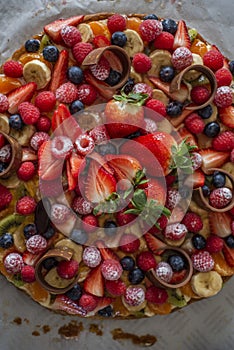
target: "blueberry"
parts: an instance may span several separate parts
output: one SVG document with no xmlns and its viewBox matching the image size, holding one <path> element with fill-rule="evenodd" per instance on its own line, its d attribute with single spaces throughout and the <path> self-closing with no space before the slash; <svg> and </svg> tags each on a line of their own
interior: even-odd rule
<svg viewBox="0 0 234 350">
<path fill-rule="evenodd" d="M 1 162 L 0 163 L 0 173 L 1 173 L 6 170 L 6 169 L 8 166 L 8 164 Z"/>
<path fill-rule="evenodd" d="M 79 244 L 85 244 L 87 242 L 88 238 L 88 237 L 85 231 L 80 229 L 73 229 L 70 236 L 70 239 Z"/>
<path fill-rule="evenodd" d="M 24 227 L 23 232 L 26 239 L 28 239 L 33 236 L 37 234 L 37 228 L 35 224 L 33 222 L 32 224 L 28 224 Z"/>
<path fill-rule="evenodd" d="M 58 59 L 59 55 L 59 51 L 56 46 L 49 45 L 44 48 L 42 52 L 44 59 L 50 62 L 56 62 Z"/>
<path fill-rule="evenodd" d="M 168 260 L 168 262 L 172 268 L 174 272 L 175 271 L 178 272 L 184 269 L 185 269 L 186 265 L 184 259 L 179 255 L 171 255 Z"/>
<path fill-rule="evenodd" d="M 131 271 L 133 270 L 135 266 L 135 262 L 133 258 L 130 256 L 127 256 L 123 257 L 120 261 L 121 267 L 122 265 L 123 270 L 127 271 Z"/>
<path fill-rule="evenodd" d="M 178 101 L 172 101 L 174 102 L 170 102 L 167 106 L 166 110 L 168 115 L 172 117 L 174 117 L 179 116 L 182 112 L 183 108 L 183 104 Z"/>
<path fill-rule="evenodd" d="M 230 235 L 225 238 L 226 243 L 230 248 L 234 248 L 234 236 L 232 235 Z"/>
<path fill-rule="evenodd" d="M 48 240 L 53 237 L 55 233 L 55 229 L 51 226 L 50 225 L 46 232 L 45 231 L 42 235 L 44 238 Z"/>
<path fill-rule="evenodd" d="M 4 233 L 0 238 L 0 247 L 6 249 L 7 249 L 13 246 L 14 242 L 12 234 L 8 233 Z"/>
<path fill-rule="evenodd" d="M 164 19 L 162 22 L 163 27 L 163 31 L 170 32 L 168 33 L 175 34 L 177 30 L 177 26 L 176 22 L 172 19 L 168 18 L 169 19 Z"/>
<path fill-rule="evenodd" d="M 79 84 L 83 81 L 84 75 L 83 77 L 83 72 L 81 68 L 77 66 L 72 66 L 68 68 L 67 73 L 68 80 L 75 84 Z"/>
<path fill-rule="evenodd" d="M 202 191 L 204 196 L 207 197 L 209 196 L 211 191 L 210 192 L 210 188 L 206 185 L 202 186 Z"/>
<path fill-rule="evenodd" d="M 46 270 L 50 270 L 58 265 L 58 261 L 53 257 L 48 257 L 50 258 L 45 259 L 42 264 L 43 266 Z"/>
<path fill-rule="evenodd" d="M 129 77 L 126 83 L 123 88 L 124 93 L 129 94 L 132 90 L 135 84 L 134 79 L 130 78 Z"/>
<path fill-rule="evenodd" d="M 199 116 L 203 119 L 207 119 L 210 118 L 213 112 L 213 110 L 211 105 L 207 105 L 207 106 L 203 108 L 198 110 L 197 112 Z"/>
<path fill-rule="evenodd" d="M 114 221 L 110 220 L 106 220 L 104 224 L 105 232 L 108 236 L 110 236 L 115 235 L 115 234 L 117 230 L 117 225 Z"/>
<path fill-rule="evenodd" d="M 232 61 L 230 61 L 229 64 L 229 68 L 233 76 L 234 74 L 234 60 Z"/>
<path fill-rule="evenodd" d="M 142 19 L 144 20 L 148 20 L 149 19 L 154 20 L 158 20 L 158 16 L 157 16 L 154 14 L 149 14 Z"/>
<path fill-rule="evenodd" d="M 224 187 L 226 182 L 226 177 L 222 172 L 216 171 L 215 171 L 213 175 L 212 182 L 215 187 L 218 188 Z"/>
<path fill-rule="evenodd" d="M 98 311 L 98 315 L 104 317 L 111 317 L 113 313 L 113 310 L 112 305 L 111 307 L 110 305 Z"/>
<path fill-rule="evenodd" d="M 117 150 L 115 145 L 113 143 L 109 142 L 108 143 L 104 143 L 99 145 L 98 149 L 98 153 L 103 156 L 109 154 L 117 154 Z"/>
<path fill-rule="evenodd" d="M 9 123 L 10 127 L 16 130 L 18 130 L 22 129 L 23 125 L 23 122 L 21 116 L 18 114 L 14 114 L 9 117 Z"/>
<path fill-rule="evenodd" d="M 169 66 L 166 66 L 162 67 L 159 73 L 160 79 L 164 82 L 171 82 L 175 75 L 175 71 L 173 67 Z"/>
<path fill-rule="evenodd" d="M 73 114 L 78 113 L 80 111 L 84 109 L 84 105 L 80 100 L 77 100 L 73 101 L 69 107 L 70 113 Z"/>
<path fill-rule="evenodd" d="M 40 46 L 40 41 L 36 39 L 30 39 L 26 41 L 25 44 L 25 48 L 27 52 L 37 52 L 39 50 Z"/>
<path fill-rule="evenodd" d="M 144 272 L 139 268 L 135 268 L 135 269 L 129 272 L 128 278 L 129 282 L 135 285 L 140 283 L 144 280 L 145 276 Z"/>
<path fill-rule="evenodd" d="M 111 69 L 108 77 L 105 81 L 108 85 L 113 86 L 117 85 L 120 81 L 122 76 L 121 73 L 118 72 L 112 69 Z"/>
<path fill-rule="evenodd" d="M 72 288 L 64 294 L 68 297 L 68 298 L 74 301 L 75 301 L 79 300 L 82 294 L 82 289 L 80 285 L 80 283 L 79 285 L 78 283 L 74 285 L 73 288 Z"/>
<path fill-rule="evenodd" d="M 196 235 L 193 235 L 192 239 L 192 243 L 195 249 L 196 249 L 200 250 L 205 248 L 206 246 L 206 240 L 203 236 L 199 234 L 194 234 Z"/>
<path fill-rule="evenodd" d="M 139 130 L 125 137 L 128 139 L 133 139 L 137 137 L 141 136 L 141 132 Z"/>
<path fill-rule="evenodd" d="M 111 39 L 111 43 L 114 45 L 118 45 L 116 46 L 122 47 L 126 44 L 127 40 L 127 38 L 125 34 L 125 33 L 118 31 L 113 33 Z"/>
<path fill-rule="evenodd" d="M 211 122 L 207 124 L 206 125 L 204 129 L 204 134 L 209 137 L 212 138 L 218 135 L 220 131 L 220 125 L 216 122 Z"/>
</svg>

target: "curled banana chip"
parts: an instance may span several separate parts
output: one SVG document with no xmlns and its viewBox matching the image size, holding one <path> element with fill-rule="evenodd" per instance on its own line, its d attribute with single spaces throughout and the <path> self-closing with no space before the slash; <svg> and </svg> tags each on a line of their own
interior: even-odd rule
<svg viewBox="0 0 234 350">
<path fill-rule="evenodd" d="M 26 82 L 35 82 L 37 85 L 38 90 L 42 89 L 43 88 L 48 84 L 51 79 L 51 71 L 46 65 L 46 64 L 37 59 L 29 62 L 25 64 L 23 71 L 23 75 Z"/>
</svg>

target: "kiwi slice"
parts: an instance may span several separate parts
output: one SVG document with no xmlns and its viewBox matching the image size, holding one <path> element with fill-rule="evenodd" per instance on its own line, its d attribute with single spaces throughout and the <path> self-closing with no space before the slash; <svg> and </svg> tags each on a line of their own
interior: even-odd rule
<svg viewBox="0 0 234 350">
<path fill-rule="evenodd" d="M 25 217 L 21 215 L 16 214 L 12 214 L 6 217 L 1 220 L 0 221 L 0 235 L 1 235 L 7 232 L 12 231 L 18 226 L 23 223 L 23 222 L 25 219 Z"/>
<path fill-rule="evenodd" d="M 45 34 L 45 36 L 44 34 L 41 40 L 40 47 L 39 51 L 40 50 L 41 53 L 45 47 L 52 44 L 52 42 L 49 37 L 49 36 Z"/>
<path fill-rule="evenodd" d="M 168 302 L 175 306 L 181 308 L 187 305 L 187 303 L 183 295 L 178 293 L 176 290 L 174 290 L 170 289 L 172 290 L 167 290 L 168 294 Z"/>
</svg>

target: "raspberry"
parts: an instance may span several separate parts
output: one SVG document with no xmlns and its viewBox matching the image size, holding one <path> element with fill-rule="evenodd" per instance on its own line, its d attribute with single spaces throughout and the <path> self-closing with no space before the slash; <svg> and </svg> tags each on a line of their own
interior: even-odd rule
<svg viewBox="0 0 234 350">
<path fill-rule="evenodd" d="M 121 265 L 119 262 L 119 261 L 112 259 L 105 259 L 101 266 L 101 270 L 103 277 L 107 280 L 112 280 L 110 281 L 118 280 L 122 274 L 123 270 Z"/>
<path fill-rule="evenodd" d="M 70 103 L 77 99 L 78 99 L 78 91 L 76 85 L 70 82 L 68 82 L 63 84 L 56 90 L 55 95 L 57 100 L 62 103 Z"/>
<path fill-rule="evenodd" d="M 165 117 L 166 115 L 166 107 L 164 103 L 159 100 L 153 99 L 151 99 L 147 101 L 145 105 L 147 108 L 151 109 L 157 113 L 161 114 L 159 115 Z M 154 115 L 153 113 L 152 117 L 154 117 Z M 160 118 L 159 118 L 160 120 L 162 119 Z M 152 118 L 154 119 L 156 118 Z"/>
<path fill-rule="evenodd" d="M 193 265 L 194 269 L 195 269 L 200 272 L 207 272 L 212 270 L 214 266 L 214 261 L 212 257 L 208 251 L 204 251 L 197 253 L 193 254 L 191 258 Z"/>
<path fill-rule="evenodd" d="M 94 310 L 97 306 L 98 302 L 97 298 L 94 298 L 96 297 L 91 295 L 85 294 L 83 294 L 79 300 L 79 306 L 83 308 L 85 311 L 90 312 Z"/>
<path fill-rule="evenodd" d="M 93 208 L 91 202 L 88 201 L 82 197 L 75 197 L 72 203 L 72 209 L 77 213 L 81 215 L 86 215 L 91 213 Z"/>
<path fill-rule="evenodd" d="M 0 162 L 5 163 L 9 163 L 11 159 L 12 152 L 11 147 L 9 144 L 7 144 L 2 147 L 1 146 L 0 153 Z"/>
<path fill-rule="evenodd" d="M 222 238 L 219 237 L 214 235 L 212 235 L 208 237 L 206 241 L 206 250 L 210 253 L 215 253 L 220 252 L 223 248 L 224 243 Z"/>
<path fill-rule="evenodd" d="M 232 198 L 232 192 L 229 188 L 225 187 L 220 187 L 222 188 L 217 188 L 212 191 L 209 198 L 210 204 L 215 208 L 221 209 L 228 205 L 231 202 Z"/>
<path fill-rule="evenodd" d="M 168 263 L 161 261 L 161 263 L 160 261 L 156 267 L 155 272 L 157 277 L 163 281 L 167 283 L 169 283 L 171 281 L 173 274 L 172 268 L 171 267 Z"/>
<path fill-rule="evenodd" d="M 197 152 L 193 152 L 191 156 L 191 157 L 192 166 L 193 170 L 196 170 L 200 168 L 202 164 L 203 160 L 202 156 L 198 153 Z"/>
<path fill-rule="evenodd" d="M 175 223 L 177 224 L 171 224 L 166 227 L 164 233 L 165 238 L 175 241 L 177 241 L 183 238 L 184 238 L 188 231 L 185 225 L 180 223 Z"/>
<path fill-rule="evenodd" d="M 228 69 L 224 68 L 221 68 L 215 72 L 215 75 L 217 82 L 218 87 L 223 86 L 230 86 L 231 82 L 232 82 L 232 78 L 233 78 L 231 73 Z"/>
<path fill-rule="evenodd" d="M 3 66 L 3 71 L 6 76 L 14 78 L 18 78 L 22 77 L 23 73 L 23 67 L 21 63 L 16 61 L 10 60 L 6 62 L 5 62 Z"/>
<path fill-rule="evenodd" d="M 224 108 L 229 106 L 232 105 L 232 89 L 228 86 L 222 86 L 217 89 L 217 91 L 214 100 L 215 105 L 218 107 Z"/>
<path fill-rule="evenodd" d="M 32 214 L 35 210 L 36 206 L 36 202 L 35 202 L 34 198 L 28 196 L 24 196 L 17 201 L 16 206 L 16 212 L 21 215 L 28 215 Z"/>
<path fill-rule="evenodd" d="M 122 15 L 118 14 L 113 14 L 115 15 L 110 16 L 107 21 L 107 26 L 111 34 L 117 31 L 121 31 L 121 32 L 125 30 L 126 28 L 126 20 Z"/>
<path fill-rule="evenodd" d="M 178 47 L 173 53 L 171 59 L 171 61 L 176 70 L 181 70 L 189 66 L 193 63 L 193 58 L 192 53 L 188 48 L 184 47 Z"/>
<path fill-rule="evenodd" d="M 144 302 L 145 300 L 145 292 L 143 288 L 139 286 L 129 286 L 126 290 L 124 297 L 125 302 L 129 305 L 135 307 L 133 306 L 138 306 Z"/>
<path fill-rule="evenodd" d="M 17 176 L 20 177 L 18 178 L 24 181 L 29 181 L 34 176 L 35 172 L 35 167 L 33 163 L 29 161 L 25 161 L 27 162 L 23 162 L 17 172 Z"/>
<path fill-rule="evenodd" d="M 148 41 L 149 42 L 155 40 L 156 37 L 161 34 L 161 33 L 163 29 L 162 23 L 160 21 L 156 20 L 146 19 L 148 20 L 144 20 L 140 25 L 139 29 L 141 37 L 144 41 Z"/>
<path fill-rule="evenodd" d="M 64 26 L 61 30 L 61 35 L 64 42 L 68 47 L 72 47 L 77 43 L 81 42 L 82 39 L 81 34 L 77 28 L 73 26 Z"/>
<path fill-rule="evenodd" d="M 49 140 L 50 139 L 49 135 L 45 132 L 35 132 L 30 141 L 30 144 L 33 149 L 37 151 L 43 143 Z"/>
<path fill-rule="evenodd" d="M 7 255 L 4 260 L 4 265 L 8 273 L 16 274 L 21 272 L 22 269 L 24 265 L 23 259 L 21 255 L 17 253 L 14 252 Z"/>
<path fill-rule="evenodd" d="M 151 252 L 147 251 L 143 252 L 137 257 L 137 265 L 141 270 L 146 271 L 150 270 L 151 269 L 156 267 L 156 261 L 154 256 Z"/>
<path fill-rule="evenodd" d="M 111 138 L 109 136 L 106 128 L 105 125 L 99 125 L 97 126 L 89 132 L 89 136 L 91 136 L 95 143 L 95 144 L 99 144 L 103 142 L 107 141 Z"/>
<path fill-rule="evenodd" d="M 133 221 L 136 217 L 135 215 L 131 214 L 127 214 L 123 211 L 125 210 L 120 210 L 122 211 L 117 212 L 116 217 L 117 222 L 119 226 L 123 226 L 128 224 Z"/>
<path fill-rule="evenodd" d="M 140 240 L 135 235 L 131 234 L 123 234 L 120 240 L 119 245 L 121 250 L 126 253 L 131 253 L 136 252 L 139 248 L 140 244 Z"/>
<path fill-rule="evenodd" d="M 156 122 L 154 120 L 147 118 L 145 118 L 145 131 L 148 133 L 152 133 L 156 132 L 158 128 Z"/>
<path fill-rule="evenodd" d="M 50 91 L 41 91 L 36 97 L 35 102 L 35 106 L 42 112 L 50 112 L 54 107 L 56 103 L 56 99 L 54 93 Z"/>
<path fill-rule="evenodd" d="M 215 150 L 220 151 L 232 151 L 234 147 L 234 133 L 231 131 L 225 131 L 223 132 L 213 139 L 212 146 Z"/>
<path fill-rule="evenodd" d="M 60 277 L 66 279 L 70 279 L 76 276 L 76 273 L 77 275 L 79 265 L 77 261 L 73 259 L 69 261 L 64 260 L 60 261 L 57 267 L 57 272 Z"/>
<path fill-rule="evenodd" d="M 193 212 L 187 212 L 184 217 L 182 221 L 182 223 L 186 226 L 188 231 L 195 233 L 198 233 L 203 227 L 203 223 L 201 217 L 197 214 Z"/>
<path fill-rule="evenodd" d="M 219 51 L 215 50 L 211 50 L 207 52 L 206 52 L 204 56 L 203 57 L 203 61 L 204 65 L 210 68 L 211 70 L 216 71 L 221 68 L 223 67 L 224 59 L 223 61 L 223 56 Z"/>
<path fill-rule="evenodd" d="M 134 68 L 137 73 L 146 73 L 150 70 L 152 66 L 152 62 L 151 58 L 146 55 L 143 53 L 138 53 L 134 55 L 132 62 Z"/>
<path fill-rule="evenodd" d="M 73 144 L 69 137 L 65 136 L 55 136 L 52 141 L 51 144 L 51 152 L 54 157 L 58 159 L 66 159 L 71 155 L 73 148 Z"/>
<path fill-rule="evenodd" d="M 33 266 L 26 265 L 24 266 L 23 267 L 21 271 L 21 277 L 23 281 L 27 283 L 31 283 L 35 281 L 35 270 Z"/>
<path fill-rule="evenodd" d="M 148 99 L 152 98 L 153 91 L 152 87 L 147 84 L 143 83 L 138 83 L 134 85 L 132 92 L 135 93 L 143 93 L 148 95 Z"/>
<path fill-rule="evenodd" d="M 82 227 L 86 232 L 90 233 L 95 231 L 99 225 L 98 226 L 98 222 L 97 217 L 92 214 L 88 214 L 90 215 L 83 216 L 82 219 Z"/>
<path fill-rule="evenodd" d="M 3 113 L 7 111 L 9 107 L 9 102 L 7 96 L 4 96 L 6 95 L 0 93 L 0 113 Z"/>
<path fill-rule="evenodd" d="M 80 155 L 84 156 L 92 152 L 95 146 L 94 140 L 93 140 L 91 136 L 84 134 L 82 134 L 76 139 L 75 144 L 77 151 Z"/>
<path fill-rule="evenodd" d="M 61 184 L 59 179 L 52 180 L 48 181 L 49 180 L 42 181 L 44 180 L 39 179 L 39 188 L 42 195 L 49 197 L 55 197 L 59 195 L 63 192 L 63 189 L 62 184 Z"/>
<path fill-rule="evenodd" d="M 163 304 L 167 301 L 168 297 L 167 291 L 163 289 L 159 288 L 155 286 L 150 286 L 146 291 L 145 296 L 147 301 L 151 303 L 159 304 Z"/>
<path fill-rule="evenodd" d="M 185 121 L 185 125 L 188 130 L 193 134 L 198 134 L 202 133 L 205 127 L 205 124 L 202 118 L 196 113 L 192 113 L 187 117 L 186 117 Z"/>
<path fill-rule="evenodd" d="M 155 48 L 157 49 L 172 50 L 174 42 L 174 37 L 171 33 L 162 31 L 163 32 L 156 37 L 154 43 Z"/>
<path fill-rule="evenodd" d="M 178 191 L 179 190 L 177 190 L 173 188 L 169 188 L 167 192 L 167 198 L 166 207 L 171 210 L 175 208 L 175 207 L 179 202 L 181 199 L 181 197 Z"/>
<path fill-rule="evenodd" d="M 29 252 L 33 254 L 37 254 L 43 252 L 47 247 L 47 242 L 45 238 L 40 235 L 37 234 L 32 236 L 26 241 L 26 247 Z"/>
<path fill-rule="evenodd" d="M 88 266 L 93 268 L 99 265 L 101 261 L 101 255 L 99 250 L 95 247 L 86 247 L 83 252 L 83 260 L 84 264 Z"/>
<path fill-rule="evenodd" d="M 50 217 L 52 222 L 56 224 L 60 224 L 67 220 L 68 216 L 70 212 L 69 208 L 66 206 L 62 204 L 53 204 L 51 208 L 51 217 Z"/>
<path fill-rule="evenodd" d="M 13 197 L 11 193 L 8 188 L 1 184 L 0 185 L 0 211 L 7 207 L 10 203 Z"/>
<path fill-rule="evenodd" d="M 191 100 L 197 105 L 201 105 L 205 103 L 209 98 L 210 97 L 210 93 L 208 89 L 206 87 L 202 86 L 196 86 L 192 88 L 191 93 Z"/>
<path fill-rule="evenodd" d="M 126 287 L 125 283 L 121 280 L 109 281 L 111 280 L 106 280 L 105 286 L 108 293 L 109 293 L 113 296 L 117 297 L 118 296 L 124 295 L 126 291 Z"/>
<path fill-rule="evenodd" d="M 36 127 L 38 131 L 45 132 L 45 133 L 49 132 L 51 125 L 51 121 L 48 117 L 43 115 L 44 116 L 39 117 L 38 121 L 37 119 Z"/>
<path fill-rule="evenodd" d="M 157 226 L 159 226 L 159 228 L 154 225 L 152 228 L 150 228 L 149 232 L 155 235 L 156 234 L 160 234 L 165 227 L 166 229 L 166 227 L 168 223 L 168 219 L 165 215 L 161 215 L 159 219 L 157 221 Z"/>
<path fill-rule="evenodd" d="M 86 56 L 93 50 L 93 46 L 89 43 L 85 43 L 81 42 L 82 43 L 78 43 L 73 46 L 72 51 L 74 57 L 78 64 L 81 65 Z"/>
<path fill-rule="evenodd" d="M 18 110 L 24 123 L 29 125 L 31 124 L 35 124 L 39 118 L 40 117 L 40 113 L 39 109 L 29 102 L 24 102 L 19 105 Z"/>
<path fill-rule="evenodd" d="M 110 71 L 110 65 L 106 58 L 102 56 L 98 63 L 90 66 L 90 69 L 94 77 L 99 80 L 103 81 L 108 78 Z"/>
<path fill-rule="evenodd" d="M 82 84 L 77 88 L 78 90 L 78 96 L 77 98 L 86 105 L 88 105 L 88 106 L 93 104 L 97 97 L 97 93 L 96 89 L 92 86 L 88 84 Z"/>
</svg>

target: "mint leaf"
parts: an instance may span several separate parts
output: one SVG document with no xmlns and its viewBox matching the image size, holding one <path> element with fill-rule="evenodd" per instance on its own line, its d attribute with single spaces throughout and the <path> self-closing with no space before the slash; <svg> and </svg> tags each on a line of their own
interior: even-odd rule
<svg viewBox="0 0 234 350">
<path fill-rule="evenodd" d="M 146 204 L 147 200 L 147 198 L 144 190 L 140 189 L 137 189 L 134 193 L 133 198 L 132 200 L 134 205 L 139 209 L 143 210 Z"/>
</svg>

